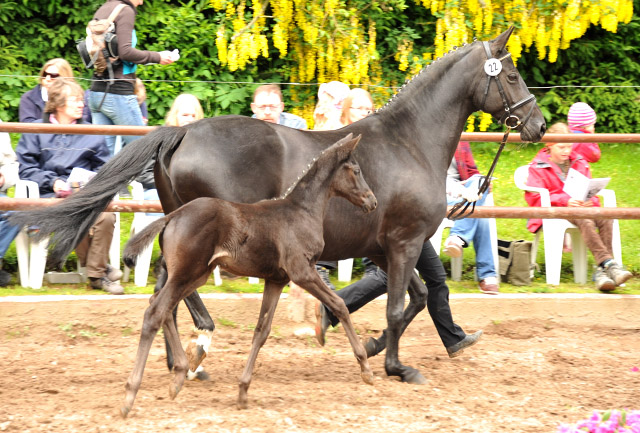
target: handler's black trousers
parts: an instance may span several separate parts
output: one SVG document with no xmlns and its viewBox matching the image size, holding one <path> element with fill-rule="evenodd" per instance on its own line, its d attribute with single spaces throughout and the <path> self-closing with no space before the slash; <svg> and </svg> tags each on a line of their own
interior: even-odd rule
<svg viewBox="0 0 640 433">
<path fill-rule="evenodd" d="M 439 335 L 445 347 L 450 347 L 464 339 L 466 335 L 460 326 L 454 323 L 449 303 L 449 289 L 446 283 L 446 272 L 439 257 L 428 240 L 423 245 L 416 267 L 420 275 L 423 279 L 428 289 L 427 308 Z M 350 285 L 336 292 L 344 301 L 350 313 L 356 311 L 376 298 L 387 292 L 387 275 L 382 269 L 378 268 L 377 272 Z M 332 326 L 336 326 L 340 321 L 325 307 Z"/>
</svg>

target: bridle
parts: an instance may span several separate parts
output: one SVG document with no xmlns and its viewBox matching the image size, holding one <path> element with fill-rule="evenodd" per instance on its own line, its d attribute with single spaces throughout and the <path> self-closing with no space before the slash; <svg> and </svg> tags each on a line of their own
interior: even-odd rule
<svg viewBox="0 0 640 433">
<path fill-rule="evenodd" d="M 505 91 L 499 77 L 502 70 L 502 61 L 510 57 L 510 52 L 499 58 L 493 58 L 488 41 L 483 41 L 483 47 L 487 56 L 484 66 L 485 73 L 487 74 L 487 80 L 484 93 L 480 107 L 483 112 L 488 95 L 491 82 L 494 78 L 503 103 L 504 113 L 499 120 L 499 123 L 503 123 L 507 128 L 495 157 L 487 174 L 483 177 L 483 181 L 478 191 L 478 195 L 481 196 L 487 191 L 490 185 L 491 179 L 499 158 L 506 144 L 511 129 L 521 129 L 531 117 L 536 100 L 535 96 L 531 94 L 510 106 Z M 446 217 L 451 220 L 459 220 L 474 213 L 476 203 L 464 200 L 454 205 Z M 511 112 L 533 101 L 528 112 L 522 121 Z M 470 213 L 465 213 L 471 204 L 472 206 Z"/>
</svg>

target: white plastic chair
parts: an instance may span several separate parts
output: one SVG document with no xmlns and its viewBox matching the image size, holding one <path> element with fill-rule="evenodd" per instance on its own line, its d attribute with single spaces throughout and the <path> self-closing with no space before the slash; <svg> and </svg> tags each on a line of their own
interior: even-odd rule
<svg viewBox="0 0 640 433">
<path fill-rule="evenodd" d="M 454 225 L 454 221 L 444 218 L 434 235 L 429 239 L 437 254 L 440 254 L 441 247 L 444 229 L 447 228 L 451 229 Z M 497 275 L 499 278 L 497 239 L 498 241 L 496 221 L 495 218 L 489 218 L 490 235 L 493 257 Z M 462 271 L 463 255 L 457 258 L 453 257 L 451 259 L 451 277 L 453 281 L 461 281 Z M 489 192 L 484 204 L 486 206 L 494 206 L 493 194 Z"/>
<path fill-rule="evenodd" d="M 148 280 L 150 265 L 153 249 L 153 243 L 150 243 L 141 253 L 137 258 L 136 265 L 134 271 L 134 284 L 139 287 L 146 287 Z M 138 233 L 151 223 L 161 216 L 149 215 L 144 212 L 136 212 L 131 225 L 130 236 L 131 237 Z M 131 182 L 132 190 L 132 196 L 133 200 L 144 200 L 144 190 L 142 184 L 136 181 Z M 214 271 L 214 279 L 215 285 L 221 285 L 222 282 L 219 270 L 217 266 Z M 123 281 L 128 283 L 131 270 L 125 264 L 123 275 Z"/>
<path fill-rule="evenodd" d="M 532 248 L 531 263 L 535 266 L 541 230 L 543 234 L 545 253 L 546 275 L 546 283 L 552 285 L 558 285 L 560 281 L 562 255 L 565 232 L 571 236 L 574 273 L 574 281 L 579 284 L 585 284 L 587 280 L 587 248 L 578 228 L 567 220 L 561 219 L 543 219 L 542 228 L 536 233 Z M 527 185 L 529 165 L 525 165 L 517 168 L 514 174 L 514 181 L 517 187 L 524 191 L 537 192 L 541 198 L 541 207 L 551 207 L 549 191 L 545 188 L 535 187 Z M 613 252 L 615 261 L 622 265 L 620 232 L 618 220 L 613 220 Z M 603 207 L 617 207 L 614 190 L 603 189 L 599 194 L 603 199 Z"/>
<path fill-rule="evenodd" d="M 21 286 L 37 289 L 42 287 L 47 256 L 48 238 L 38 242 L 30 239 L 27 233 L 27 227 L 23 227 L 20 231 L 15 240 Z M 33 181 L 23 180 L 18 180 L 16 184 L 14 198 L 28 198 L 35 199 L 39 198 L 39 187 L 37 183 Z M 112 267 L 119 268 L 120 256 L 120 216 L 117 212 L 113 238 L 110 247 L 110 263 Z M 83 273 L 84 268 L 79 268 L 79 273 Z"/>
</svg>

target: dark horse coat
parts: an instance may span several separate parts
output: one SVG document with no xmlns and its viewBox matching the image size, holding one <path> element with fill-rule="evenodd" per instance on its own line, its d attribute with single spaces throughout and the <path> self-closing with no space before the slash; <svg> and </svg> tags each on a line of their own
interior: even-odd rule
<svg viewBox="0 0 640 433">
<path fill-rule="evenodd" d="M 525 120 L 516 127 L 524 141 L 538 141 L 545 132 L 545 120 L 504 47 L 512 29 L 489 42 L 477 41 L 457 49 L 431 64 L 409 82 L 383 107 L 368 117 L 336 131 L 301 131 L 240 116 L 225 116 L 202 120 L 182 128 L 161 128 L 130 144 L 111 160 L 83 190 L 58 206 L 31 212 L 21 212 L 13 221 L 40 226 L 41 237 L 54 232 L 52 258 L 61 260 L 85 234 L 94 220 L 118 190 L 142 170 L 149 159 L 157 155 L 155 170 L 156 183 L 165 213 L 197 197 L 208 196 L 239 202 L 252 202 L 280 195 L 317 153 L 348 133 L 363 136 L 355 155 L 380 205 L 375 213 L 363 215 L 346 203 L 332 202 L 324 222 L 325 248 L 320 260 L 334 260 L 352 257 L 370 257 L 388 271 L 387 346 L 385 365 L 387 374 L 400 376 L 405 381 L 420 383 L 425 381 L 417 370 L 401 364 L 398 358 L 398 342 L 404 328 L 426 304 L 426 289 L 413 271 L 423 243 L 434 233 L 446 213 L 445 185 L 446 173 L 466 121 L 471 113 L 481 109 L 502 121 L 507 113 Z M 190 308 L 199 327 L 209 323 L 202 303 L 196 299 Z M 485 67 L 489 58 L 501 66 L 498 76 L 488 76 Z M 403 311 L 407 286 L 412 297 L 407 309 Z"/>
</svg>

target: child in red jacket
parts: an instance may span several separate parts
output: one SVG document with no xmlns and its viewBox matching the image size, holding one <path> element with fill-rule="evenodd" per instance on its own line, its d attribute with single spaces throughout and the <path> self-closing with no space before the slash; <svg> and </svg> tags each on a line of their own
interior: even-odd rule
<svg viewBox="0 0 640 433">
<path fill-rule="evenodd" d="M 572 149 L 573 143 L 548 143 L 530 163 L 527 184 L 534 187 L 540 187 L 548 189 L 552 206 L 585 207 L 601 206 L 597 197 L 583 201 L 570 197 L 563 189 L 567 174 L 571 167 L 587 177 L 591 177 L 589 165 L 582 156 Z M 598 266 L 595 276 L 596 287 L 602 291 L 611 291 L 628 280 L 632 275 L 613 260 L 612 243 L 612 220 L 567 219 L 573 224 L 578 227 Z M 540 206 L 540 194 L 532 192 L 525 192 L 525 198 L 530 206 Z M 548 129 L 547 133 L 569 133 L 569 127 L 563 123 L 556 123 Z M 531 232 L 535 232 L 542 226 L 542 221 L 538 219 L 532 219 L 528 221 L 527 227 Z"/>
</svg>

